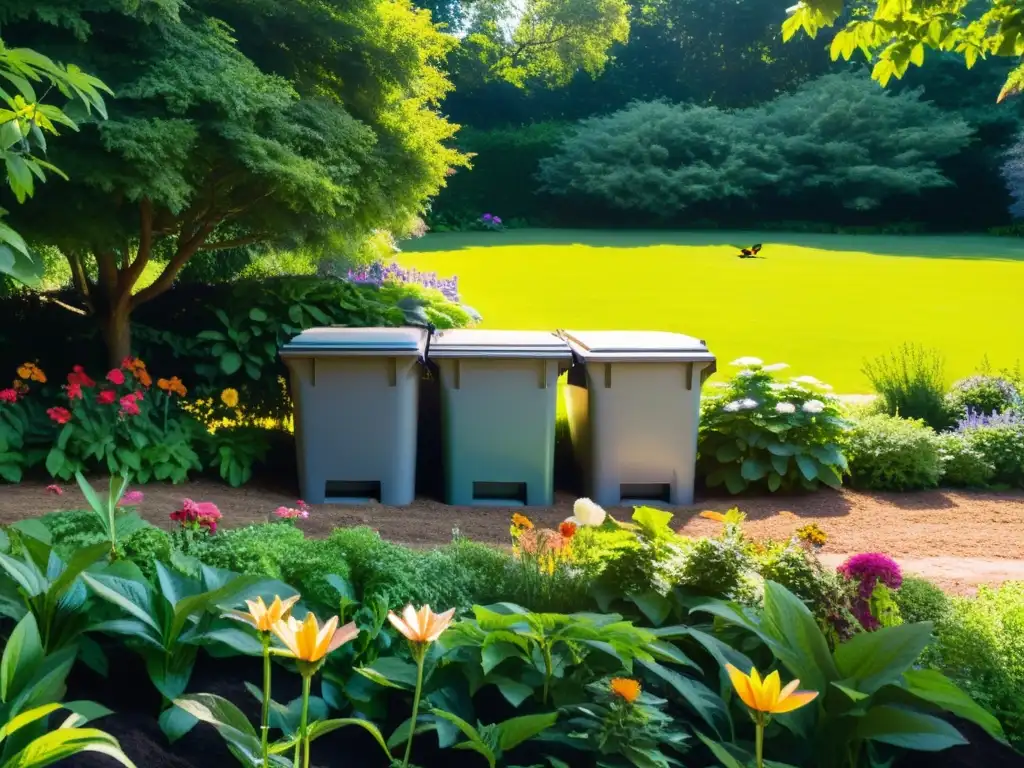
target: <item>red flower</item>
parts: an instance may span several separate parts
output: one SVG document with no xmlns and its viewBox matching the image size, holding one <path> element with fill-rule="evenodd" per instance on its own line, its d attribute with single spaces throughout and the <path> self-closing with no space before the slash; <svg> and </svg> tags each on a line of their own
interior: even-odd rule
<svg viewBox="0 0 1024 768">
<path fill-rule="evenodd" d="M 47 410 L 47 414 L 51 420 L 62 425 L 67 423 L 71 420 L 72 416 L 71 412 L 62 407 L 54 407 Z"/>
<path fill-rule="evenodd" d="M 47 486 L 46 491 L 48 493 L 59 496 L 63 494 L 63 489 L 59 485 L 54 484 Z"/>
<path fill-rule="evenodd" d="M 78 386 L 88 388 L 95 386 L 95 381 L 88 376 L 81 365 L 75 365 L 72 370 L 72 372 L 68 374 L 68 384 L 73 385 L 77 384 Z"/>
<path fill-rule="evenodd" d="M 96 399 L 99 404 L 106 405 L 112 405 L 117 399 L 116 393 L 112 390 L 104 390 L 99 393 Z"/>
<path fill-rule="evenodd" d="M 179 522 L 184 525 L 197 523 L 200 527 L 206 527 L 212 535 L 217 529 L 217 522 L 222 516 L 215 504 L 208 502 L 196 502 L 187 498 L 183 500 L 182 508 L 170 514 L 170 519 Z"/>
<path fill-rule="evenodd" d="M 77 399 L 81 399 L 83 396 L 81 383 L 76 382 L 72 382 L 65 387 L 68 398 L 72 400 Z"/>
<path fill-rule="evenodd" d="M 106 376 L 106 379 L 110 382 L 116 385 L 122 385 L 125 381 L 124 373 L 119 369 L 111 369 Z"/>
<path fill-rule="evenodd" d="M 139 359 L 129 356 L 124 358 L 120 366 L 126 370 L 133 371 L 139 364 Z"/>
<path fill-rule="evenodd" d="M 559 526 L 559 532 L 565 539 L 570 539 L 577 533 L 577 526 L 573 523 L 569 521 L 564 521 Z"/>
<path fill-rule="evenodd" d="M 16 403 L 18 398 L 18 390 L 11 388 L 0 390 L 0 402 Z"/>
<path fill-rule="evenodd" d="M 120 400 L 121 412 L 122 415 L 134 416 L 139 415 L 140 411 L 139 407 L 133 394 L 124 395 Z"/>
</svg>

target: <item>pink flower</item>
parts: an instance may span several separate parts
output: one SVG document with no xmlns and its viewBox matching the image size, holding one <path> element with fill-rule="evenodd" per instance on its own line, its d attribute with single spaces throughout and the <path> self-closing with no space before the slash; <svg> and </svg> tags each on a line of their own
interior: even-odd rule
<svg viewBox="0 0 1024 768">
<path fill-rule="evenodd" d="M 144 497 L 143 492 L 134 490 L 124 494 L 120 502 L 121 505 L 133 506 L 142 502 Z"/>
<path fill-rule="evenodd" d="M 76 382 L 72 382 L 65 387 L 68 398 L 72 400 L 77 399 L 81 399 L 83 396 L 81 383 Z"/>
<path fill-rule="evenodd" d="M 170 514 L 170 519 L 181 523 L 185 526 L 192 524 L 208 528 L 211 534 L 216 532 L 217 526 L 217 521 L 221 519 L 222 515 L 216 505 L 210 502 L 196 502 L 187 498 L 183 500 L 181 509 Z"/>
<path fill-rule="evenodd" d="M 88 376 L 81 365 L 75 365 L 67 377 L 69 385 L 76 384 L 80 387 L 90 388 L 95 386 L 95 381 Z"/>
<path fill-rule="evenodd" d="M 860 553 L 849 558 L 836 569 L 849 580 L 858 582 L 858 593 L 851 610 L 865 629 L 870 631 L 878 629 L 880 625 L 870 609 L 870 600 L 876 586 L 880 582 L 890 589 L 900 589 L 903 580 L 900 567 L 892 558 L 880 553 Z"/>
<path fill-rule="evenodd" d="M 140 409 L 137 403 L 134 395 L 130 394 L 124 396 L 120 399 L 121 415 L 135 416 L 140 414 Z"/>
<path fill-rule="evenodd" d="M 46 410 L 46 412 L 50 419 L 57 423 L 62 425 L 67 423 L 71 420 L 72 416 L 71 412 L 62 407 L 53 407 Z"/>
<path fill-rule="evenodd" d="M 12 388 L 8 388 L 6 389 L 0 390 L 0 402 L 16 403 L 18 398 L 18 391 Z"/>
<path fill-rule="evenodd" d="M 51 484 L 46 487 L 46 492 L 55 495 L 59 496 L 63 494 L 63 490 L 60 486 L 55 484 Z"/>
<path fill-rule="evenodd" d="M 298 508 L 292 508 L 281 506 L 274 511 L 274 515 L 282 519 L 307 519 L 309 516 L 309 509 L 301 500 L 298 504 L 302 505 Z"/>
<path fill-rule="evenodd" d="M 97 396 L 97 402 L 102 405 L 112 405 L 117 399 L 117 394 L 112 390 L 103 390 Z"/>
<path fill-rule="evenodd" d="M 107 380 L 115 385 L 122 385 L 125 381 L 124 373 L 119 369 L 111 369 L 106 376 Z"/>
</svg>

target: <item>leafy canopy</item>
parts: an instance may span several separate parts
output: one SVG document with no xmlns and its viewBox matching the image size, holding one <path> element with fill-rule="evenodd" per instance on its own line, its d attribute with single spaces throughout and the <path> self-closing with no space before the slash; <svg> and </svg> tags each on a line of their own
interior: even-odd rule
<svg viewBox="0 0 1024 768">
<path fill-rule="evenodd" d="M 1024 54 L 1024 6 L 1017 0 L 860 0 L 851 3 L 848 16 L 844 0 L 803 0 L 787 10 L 791 17 L 783 24 L 783 37 L 787 40 L 801 29 L 813 38 L 820 28 L 833 25 L 842 18 L 846 26 L 833 38 L 830 57 L 849 59 L 858 48 L 870 60 L 875 59 L 872 77 L 884 86 L 893 77 L 902 78 L 911 64 L 923 66 L 926 50 L 954 52 L 962 56 L 968 68 L 989 55 L 1020 59 Z M 1020 63 L 1009 75 L 997 98 L 999 102 L 1024 88 L 1024 63 Z"/>
</svg>

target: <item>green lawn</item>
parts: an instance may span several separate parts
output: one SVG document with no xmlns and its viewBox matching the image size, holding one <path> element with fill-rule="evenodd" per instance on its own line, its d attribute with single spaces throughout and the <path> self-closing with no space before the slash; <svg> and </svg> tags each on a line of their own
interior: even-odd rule
<svg viewBox="0 0 1024 768">
<path fill-rule="evenodd" d="M 402 265 L 459 277 L 462 299 L 483 314 L 485 328 L 655 329 L 677 331 L 705 339 L 722 364 L 744 354 L 790 364 L 792 375 L 813 374 L 847 394 L 869 391 L 861 370 L 863 360 L 908 340 L 938 347 L 945 353 L 949 379 L 975 372 L 985 355 L 994 367 L 1013 366 L 1024 354 L 1024 243 L 1020 239 L 977 236 L 905 237 L 764 233 L 764 260 L 738 260 L 729 244 L 750 244 L 752 233 L 714 232 L 620 232 L 534 229 L 492 233 L 442 233 L 403 243 Z"/>
</svg>

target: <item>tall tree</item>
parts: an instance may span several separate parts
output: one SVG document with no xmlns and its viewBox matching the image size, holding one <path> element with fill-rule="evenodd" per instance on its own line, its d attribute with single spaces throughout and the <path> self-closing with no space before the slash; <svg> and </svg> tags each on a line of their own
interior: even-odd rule
<svg viewBox="0 0 1024 768">
<path fill-rule="evenodd" d="M 100 324 L 113 362 L 131 351 L 130 317 L 134 308 L 170 289 L 181 269 L 195 253 L 254 243 L 328 244 L 335 235 L 404 224 L 442 186 L 447 170 L 465 160 L 444 144 L 456 130 L 435 109 L 450 86 L 439 66 L 455 42 L 406 0 L 194 0 L 155 0 L 134 5 L 93 0 L 9 0 L 0 10 L 4 28 L 57 59 L 78 61 L 102 78 L 117 94 L 108 120 L 54 146 L 53 158 L 73 179 L 58 195 L 47 190 L 17 212 L 17 223 L 35 240 L 58 245 L 70 261 L 74 283 Z M 148 264 L 161 265 L 158 278 L 140 291 L 136 287 Z"/>
</svg>

